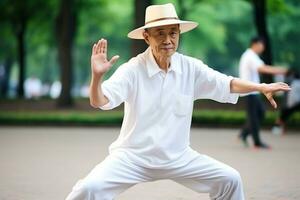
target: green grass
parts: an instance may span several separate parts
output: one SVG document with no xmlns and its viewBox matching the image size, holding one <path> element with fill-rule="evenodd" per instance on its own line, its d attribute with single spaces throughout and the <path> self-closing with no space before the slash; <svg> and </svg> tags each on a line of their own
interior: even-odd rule
<svg viewBox="0 0 300 200">
<path fill-rule="evenodd" d="M 97 112 L 77 111 L 41 111 L 37 112 L 19 111 L 12 111 L 6 112 L 0 111 L 0 124 L 5 125 L 19 125 L 17 124 L 26 125 L 121 125 L 123 117 L 123 111 L 101 111 Z M 217 127 L 228 126 L 239 126 L 243 124 L 246 116 L 244 111 L 239 111 L 216 110 L 194 110 L 192 121 L 193 125 L 205 125 Z M 267 112 L 266 117 L 263 124 L 265 126 L 271 126 L 274 122 L 278 114 L 279 113 L 273 112 Z M 298 113 L 289 120 L 289 126 L 296 127 L 300 127 L 300 114 Z"/>
</svg>

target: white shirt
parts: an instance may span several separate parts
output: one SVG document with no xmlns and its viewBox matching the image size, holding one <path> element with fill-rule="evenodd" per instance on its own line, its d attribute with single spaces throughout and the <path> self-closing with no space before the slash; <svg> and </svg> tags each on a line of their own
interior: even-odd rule
<svg viewBox="0 0 300 200">
<path fill-rule="evenodd" d="M 124 151 L 136 162 L 146 167 L 161 167 L 178 162 L 185 159 L 185 155 L 194 155 L 186 152 L 191 151 L 189 138 L 193 107 L 193 101 L 197 99 L 212 99 L 216 101 L 227 103 L 236 103 L 238 99 L 238 94 L 230 93 L 230 84 L 232 77 L 227 76 L 211 69 L 201 61 L 178 53 L 172 54 L 170 66 L 167 73 L 160 69 L 155 60 L 149 47 L 144 53 L 138 55 L 119 67 L 113 75 L 107 80 L 102 83 L 102 89 L 105 96 L 109 99 L 109 103 L 101 107 L 102 110 L 112 109 L 125 102 L 124 108 L 125 112 L 120 134 L 116 141 L 112 143 L 109 149 L 111 154 L 115 151 Z"/>
<path fill-rule="evenodd" d="M 258 55 L 250 48 L 249 48 L 242 54 L 239 65 L 239 72 L 240 78 L 246 80 L 256 83 L 260 83 L 260 79 L 259 75 L 258 68 L 265 64 L 264 63 Z M 258 94 L 260 92 L 254 92 L 250 93 L 244 95 L 254 94 Z"/>
</svg>

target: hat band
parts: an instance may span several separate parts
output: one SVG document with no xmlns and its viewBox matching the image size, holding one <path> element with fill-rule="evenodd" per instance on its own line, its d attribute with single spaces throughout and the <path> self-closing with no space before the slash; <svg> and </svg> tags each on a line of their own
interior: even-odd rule
<svg viewBox="0 0 300 200">
<path fill-rule="evenodd" d="M 167 17 L 163 18 L 160 18 L 149 21 L 145 22 L 145 25 L 150 23 L 163 20 L 172 19 L 179 19 L 176 17 Z"/>
</svg>

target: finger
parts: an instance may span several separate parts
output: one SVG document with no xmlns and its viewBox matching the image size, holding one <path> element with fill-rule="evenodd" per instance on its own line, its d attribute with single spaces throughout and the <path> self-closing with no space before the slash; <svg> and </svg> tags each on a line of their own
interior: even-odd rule
<svg viewBox="0 0 300 200">
<path fill-rule="evenodd" d="M 96 50 L 97 54 L 100 53 L 101 44 L 103 39 L 102 39 L 98 41 L 97 45 L 97 49 Z"/>
<path fill-rule="evenodd" d="M 96 44 L 94 44 L 92 48 L 92 54 L 96 54 Z"/>
<path fill-rule="evenodd" d="M 290 91 L 292 89 L 288 86 L 284 86 L 286 87 L 282 87 L 282 90 L 286 91 Z"/>
<path fill-rule="evenodd" d="M 284 88 L 290 88 L 290 86 L 288 84 L 280 82 L 279 85 Z"/>
<path fill-rule="evenodd" d="M 284 86 L 288 86 L 289 85 L 283 82 L 279 82 L 280 85 Z"/>
<path fill-rule="evenodd" d="M 105 55 L 107 52 L 107 40 L 104 40 L 103 43 L 103 49 L 102 50 Z"/>
<path fill-rule="evenodd" d="M 290 86 L 284 83 L 276 83 L 276 85 L 273 85 L 276 87 L 273 87 L 273 92 L 284 91 L 289 91 L 291 89 Z"/>
<path fill-rule="evenodd" d="M 105 53 L 106 52 L 105 48 L 106 44 L 106 40 L 104 38 L 101 42 L 100 51 L 100 53 Z"/>
<path fill-rule="evenodd" d="M 272 96 L 271 96 L 269 97 L 268 98 L 268 99 L 272 106 L 276 109 L 277 107 L 277 103 L 276 102 Z"/>
<path fill-rule="evenodd" d="M 117 55 L 115 56 L 113 56 L 109 62 L 111 63 L 112 66 L 115 62 L 116 64 L 116 62 L 119 58 L 119 56 Z"/>
<path fill-rule="evenodd" d="M 103 39 L 101 39 L 98 43 L 98 53 L 102 53 Z"/>
<path fill-rule="evenodd" d="M 290 86 L 286 85 L 281 85 L 278 90 L 287 91 L 291 90 Z"/>
</svg>

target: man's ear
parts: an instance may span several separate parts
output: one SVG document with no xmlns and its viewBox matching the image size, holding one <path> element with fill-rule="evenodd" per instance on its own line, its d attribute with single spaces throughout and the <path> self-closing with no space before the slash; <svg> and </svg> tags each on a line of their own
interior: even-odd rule
<svg viewBox="0 0 300 200">
<path fill-rule="evenodd" d="M 143 35 L 144 39 L 147 44 L 149 45 L 149 34 L 145 31 L 144 30 Z"/>
</svg>

